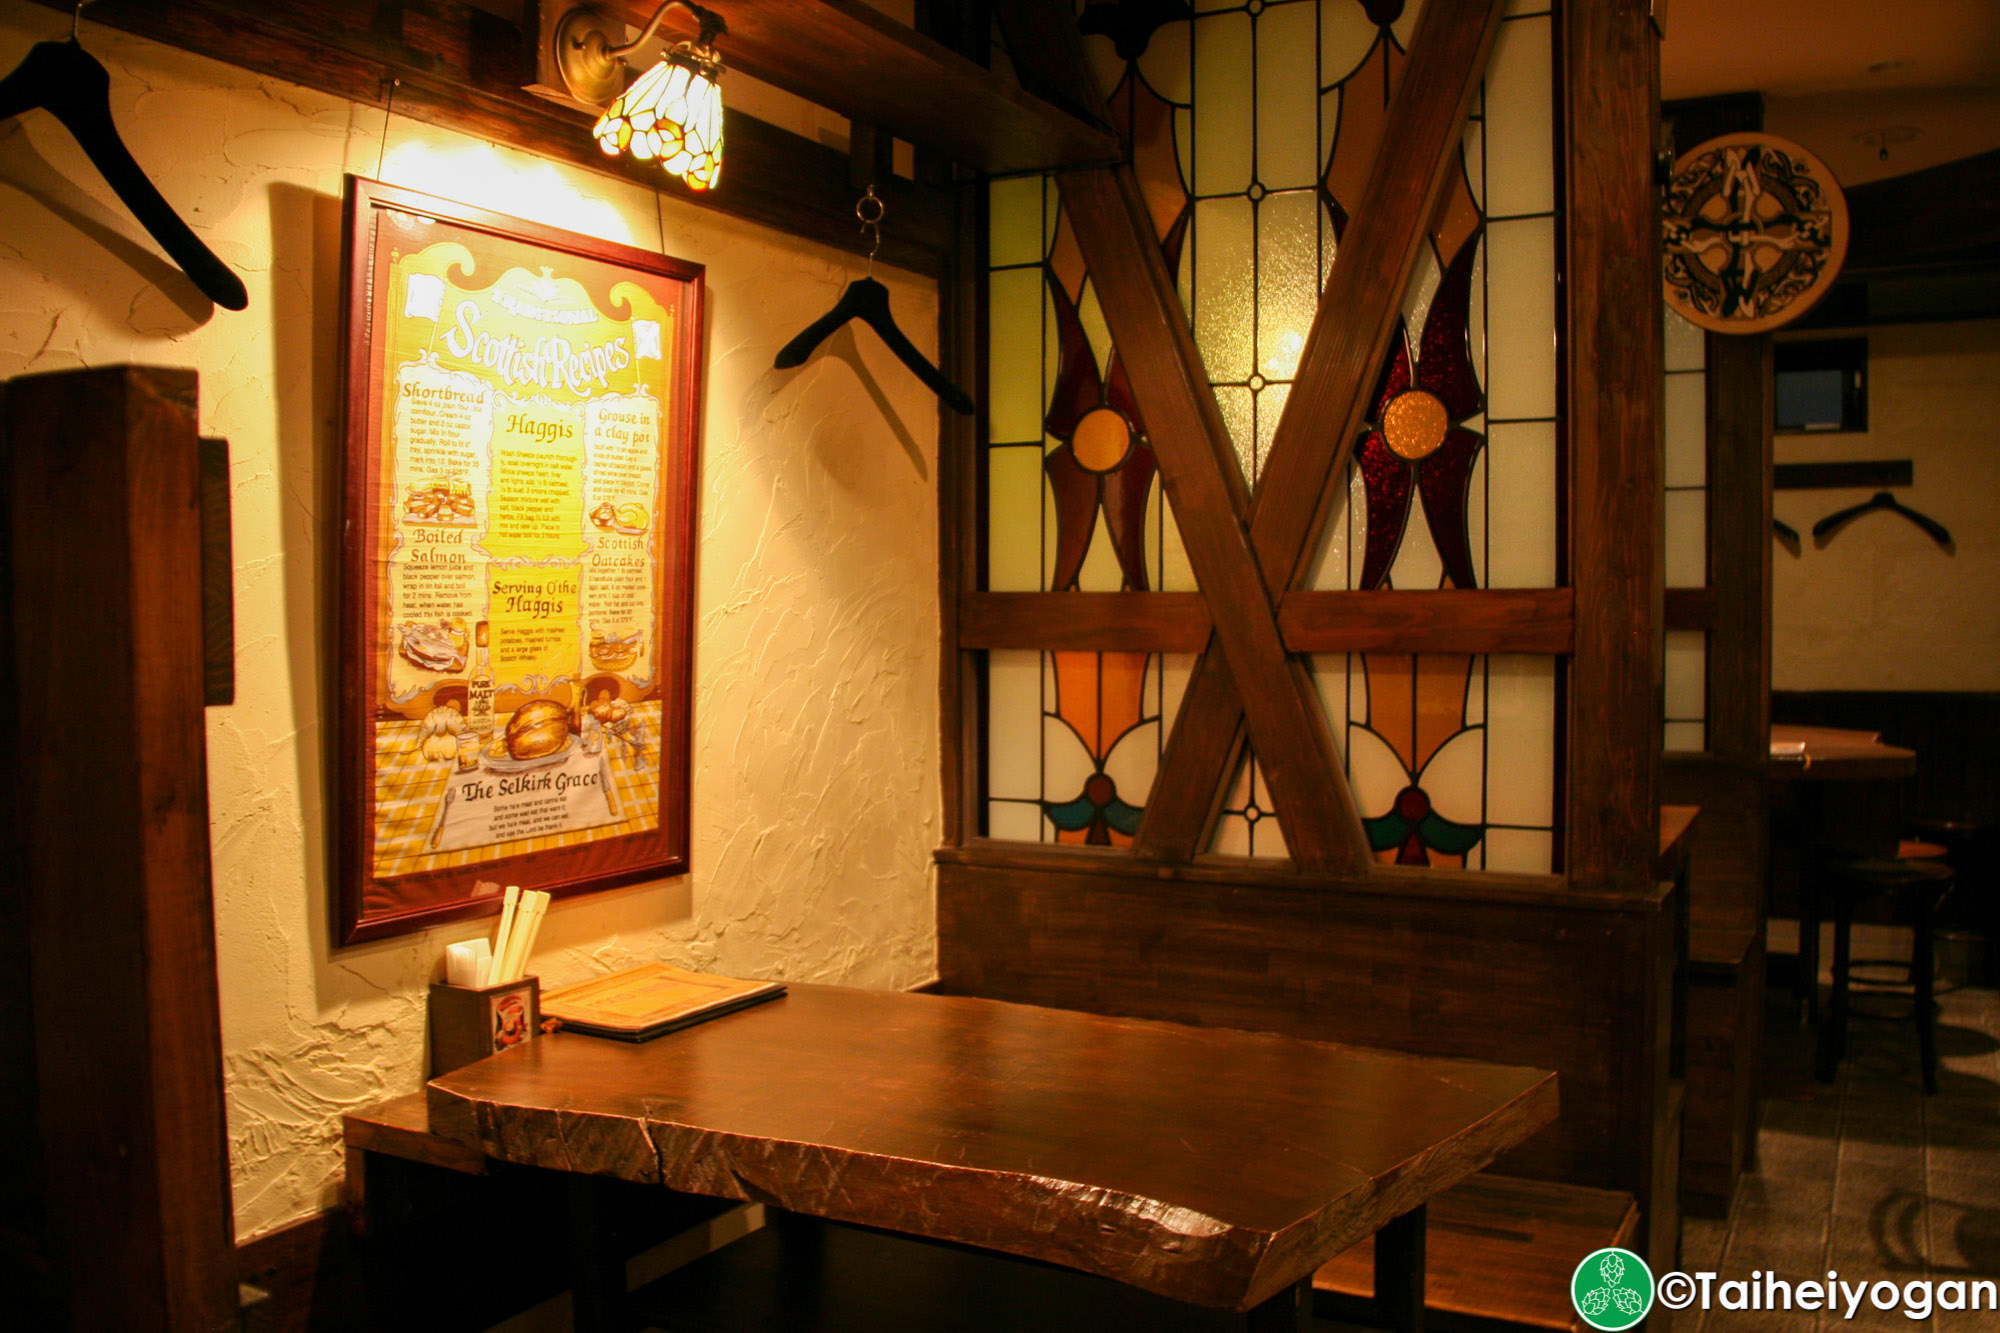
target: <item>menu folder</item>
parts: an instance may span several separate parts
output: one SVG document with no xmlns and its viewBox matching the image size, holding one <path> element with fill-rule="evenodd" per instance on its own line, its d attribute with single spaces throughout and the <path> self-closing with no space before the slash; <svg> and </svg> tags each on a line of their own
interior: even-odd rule
<svg viewBox="0 0 2000 1333">
<path fill-rule="evenodd" d="M 639 1043 L 779 996 L 786 990 L 783 983 L 739 979 L 682 970 L 663 963 L 650 963 L 544 993 L 541 998 L 541 1016 L 561 1020 L 564 1031 Z"/>
</svg>

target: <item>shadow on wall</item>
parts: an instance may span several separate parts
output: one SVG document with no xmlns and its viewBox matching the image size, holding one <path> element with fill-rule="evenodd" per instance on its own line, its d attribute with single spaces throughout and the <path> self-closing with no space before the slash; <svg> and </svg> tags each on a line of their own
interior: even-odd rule
<svg viewBox="0 0 2000 1333">
<path fill-rule="evenodd" d="M 119 265 L 135 273 L 163 294 L 173 312 L 162 325 L 146 329 L 147 333 L 177 338 L 207 323 L 216 307 L 175 264 L 159 255 L 135 237 L 142 230 L 137 222 L 87 194 L 79 184 L 45 158 L 18 117 L 0 122 L 0 178 L 55 216 Z M 133 304 L 118 298 L 118 284 L 102 282 L 71 288 L 79 298 L 91 302 L 96 321 L 117 327 L 133 321 Z M 78 262 L 76 272 L 91 272 L 90 263 Z"/>
<path fill-rule="evenodd" d="M 766 409 L 792 386 L 809 381 L 812 368 L 828 360 L 845 362 L 906 454 L 917 476 L 928 481 L 929 475 L 923 451 L 913 433 L 893 407 L 881 385 L 865 361 L 851 326 L 844 326 L 828 337 L 798 370 L 768 370 L 753 385 L 742 403 L 742 420 L 746 425 L 763 420 Z M 839 457 L 825 458 L 830 471 L 841 473 Z"/>
</svg>

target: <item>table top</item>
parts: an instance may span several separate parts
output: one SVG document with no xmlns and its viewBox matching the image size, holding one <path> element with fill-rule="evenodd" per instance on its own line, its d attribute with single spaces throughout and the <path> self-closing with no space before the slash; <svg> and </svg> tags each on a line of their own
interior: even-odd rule
<svg viewBox="0 0 2000 1333">
<path fill-rule="evenodd" d="M 1661 805 L 1660 810 L 1659 853 L 1656 865 L 1655 878 L 1662 880 L 1676 879 L 1689 854 L 1690 840 L 1688 834 L 1699 815 L 1699 807 L 1692 805 Z"/>
<path fill-rule="evenodd" d="M 1916 773 L 1915 751 L 1882 743 L 1875 732 L 1834 728 L 1773 724 L 1770 731 L 1771 759 L 1775 776 L 1819 780 L 1900 778 Z"/>
<path fill-rule="evenodd" d="M 503 1160 L 651 1183 L 1051 1261 L 1197 1304 L 1248 1309 L 1532 1134 L 1556 1115 L 1556 1075 L 1547 1071 L 1410 1055 L 1271 1035 L 1097 1016 L 978 999 L 794 984 L 783 998 L 638 1045 L 558 1032 L 452 1072 L 430 1083 L 430 1129 Z"/>
</svg>

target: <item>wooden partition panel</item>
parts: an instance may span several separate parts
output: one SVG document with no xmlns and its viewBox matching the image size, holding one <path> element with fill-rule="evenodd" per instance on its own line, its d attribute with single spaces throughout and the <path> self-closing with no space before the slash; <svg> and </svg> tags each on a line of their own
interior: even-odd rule
<svg viewBox="0 0 2000 1333">
<path fill-rule="evenodd" d="M 1668 1181 L 1655 1181 L 1656 1145 L 1663 1143 L 1671 932 L 1667 885 L 1644 894 L 1582 895 L 1551 879 L 1387 870 L 1339 883 L 1208 865 L 1176 873 L 1139 873 L 1113 858 L 1065 857 L 987 845 L 939 855 L 940 982 L 945 991 L 1096 1012 L 1247 1029 L 1558 1069 L 1562 1112 L 1558 1121 L 1495 1167 L 1505 1172 L 1631 1190 L 1645 1207 Z"/>
<path fill-rule="evenodd" d="M 236 1314 L 235 1261 L 224 1118 L 206 799 L 200 485 L 193 372 L 123 367 L 15 379 L 5 387 L 19 746 L 16 766 L 24 810 L 37 1085 L 49 1252 L 69 1301 L 68 1328 L 133 1332 L 232 1328 Z"/>
</svg>

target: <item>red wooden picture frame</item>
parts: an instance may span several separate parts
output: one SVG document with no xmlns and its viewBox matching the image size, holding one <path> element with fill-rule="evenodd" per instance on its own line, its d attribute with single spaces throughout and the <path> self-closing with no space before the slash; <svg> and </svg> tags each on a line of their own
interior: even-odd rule
<svg viewBox="0 0 2000 1333">
<path fill-rule="evenodd" d="M 686 872 L 689 863 L 691 670 L 704 298 L 703 266 L 349 176 L 344 214 L 344 462 L 337 714 L 335 939 L 352 944 L 495 911 L 507 883 L 569 896 Z"/>
</svg>

